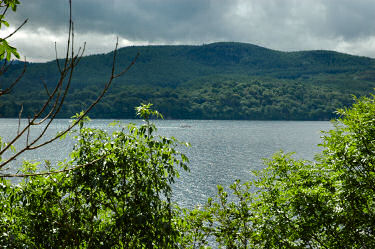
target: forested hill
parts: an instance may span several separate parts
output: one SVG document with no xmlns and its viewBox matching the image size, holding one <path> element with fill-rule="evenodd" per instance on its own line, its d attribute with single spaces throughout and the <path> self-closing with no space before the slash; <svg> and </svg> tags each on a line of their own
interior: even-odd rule
<svg viewBox="0 0 375 249">
<path fill-rule="evenodd" d="M 352 94 L 359 96 L 371 93 L 375 87 L 375 59 L 321 50 L 317 51 L 283 52 L 243 43 L 221 42 L 198 46 L 134 46 L 119 49 L 117 66 L 119 70 L 130 62 L 139 51 L 140 55 L 135 65 L 125 76 L 117 80 L 100 104 L 89 115 L 95 118 L 134 118 L 134 107 L 142 103 L 151 102 L 167 118 L 214 119 L 263 119 L 306 120 L 324 120 L 332 118 L 334 109 L 352 104 Z M 55 85 L 58 73 L 55 61 L 45 63 L 29 63 L 25 76 L 11 95 L 3 96 L 0 100 L 0 117 L 17 117 L 21 104 L 23 104 L 25 116 L 30 115 L 33 109 L 39 106 L 47 97 L 41 81 L 45 81 L 49 87 Z M 75 71 L 72 88 L 60 117 L 69 117 L 78 112 L 95 99 L 108 77 L 111 69 L 112 53 L 84 57 Z M 14 64 L 2 78 L 2 87 L 21 70 L 22 64 Z"/>
</svg>

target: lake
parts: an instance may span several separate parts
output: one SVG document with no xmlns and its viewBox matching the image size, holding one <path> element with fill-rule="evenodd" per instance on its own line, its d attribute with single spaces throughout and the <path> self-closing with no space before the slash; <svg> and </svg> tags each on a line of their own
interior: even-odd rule
<svg viewBox="0 0 375 249">
<path fill-rule="evenodd" d="M 320 136 L 322 129 L 326 131 L 332 128 L 331 122 L 321 121 L 224 121 L 202 120 L 157 120 L 158 133 L 165 136 L 173 136 L 182 141 L 191 143 L 191 148 L 180 148 L 190 159 L 190 172 L 182 172 L 174 187 L 174 200 L 184 207 L 190 207 L 204 202 L 208 197 L 216 195 L 217 184 L 228 186 L 236 179 L 243 181 L 251 179 L 250 171 L 263 168 L 262 159 L 271 157 L 273 153 L 282 150 L 286 152 L 296 152 L 295 157 L 309 160 L 313 160 L 315 154 L 321 150 L 317 145 L 321 142 Z M 11 165 L 9 172 L 16 172 L 16 168 L 24 159 L 40 161 L 49 160 L 54 163 L 67 157 L 73 146 L 74 142 L 70 138 L 52 144 L 41 150 L 26 153 Z M 15 135 L 17 131 L 18 119 L 0 119 L 0 135 L 6 140 Z M 47 135 L 51 137 L 68 125 L 69 121 L 63 119 L 55 121 Z M 114 129 L 107 126 L 113 120 L 93 120 L 89 126 L 108 130 Z M 140 124 L 141 120 L 120 120 L 124 124 L 133 123 Z M 21 141 L 16 147 L 25 142 Z"/>
</svg>

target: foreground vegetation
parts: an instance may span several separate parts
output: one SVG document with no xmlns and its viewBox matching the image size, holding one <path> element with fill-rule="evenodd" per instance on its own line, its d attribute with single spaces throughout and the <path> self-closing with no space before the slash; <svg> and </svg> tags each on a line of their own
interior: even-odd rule
<svg viewBox="0 0 375 249">
<path fill-rule="evenodd" d="M 257 176 L 254 182 L 241 183 L 237 181 L 230 187 L 232 191 L 228 193 L 219 185 L 217 197 L 209 199 L 205 205 L 193 210 L 181 209 L 171 201 L 172 190 L 171 185 L 178 176 L 178 167 L 187 170 L 187 158 L 176 150 L 179 143 L 175 139 L 155 136 L 156 127 L 149 121 L 150 115 L 160 115 L 145 104 L 138 108 L 138 113 L 146 121 L 140 128 L 131 125 L 110 135 L 103 131 L 85 127 L 82 120 L 76 134 L 77 142 L 69 163 L 60 165 L 65 168 L 75 164 L 86 165 L 75 170 L 61 173 L 26 177 L 20 184 L 14 185 L 4 179 L 0 179 L 0 244 L 7 248 L 109 248 L 201 248 L 205 246 L 230 248 L 375 248 L 375 188 L 375 157 L 373 152 L 375 148 L 375 101 L 374 96 L 357 100 L 352 108 L 339 110 L 341 118 L 335 121 L 335 129 L 324 134 L 322 145 L 324 149 L 314 162 L 293 159 L 290 154 L 278 153 L 265 162 L 266 169 L 253 173 Z M 32 174 L 36 169 L 36 163 L 24 162 L 23 173 Z"/>
<path fill-rule="evenodd" d="M 35 112 L 25 100 L 25 114 L 33 113 L 24 128 L 20 127 L 11 141 L 6 143 L 0 138 L 0 247 L 5 248 L 259 248 L 375 248 L 375 168 L 375 99 L 373 95 L 356 100 L 351 108 L 338 111 L 339 119 L 335 121 L 335 128 L 323 135 L 323 150 L 313 162 L 292 159 L 291 154 L 278 153 L 265 162 L 265 169 L 255 173 L 254 182 L 235 182 L 228 193 L 219 185 L 217 197 L 209 198 L 206 204 L 193 210 L 183 209 L 171 202 L 173 182 L 178 179 L 178 170 L 188 170 L 186 156 L 178 151 L 179 146 L 187 145 L 174 139 L 155 135 L 156 128 L 150 121 L 150 117 L 162 117 L 159 113 L 151 109 L 151 104 L 139 106 L 136 113 L 145 120 L 140 127 L 130 124 L 110 134 L 102 130 L 85 127 L 88 119 L 85 115 L 101 100 L 113 80 L 128 71 L 134 61 L 119 73 L 115 73 L 116 48 L 108 80 L 98 97 L 68 127 L 51 139 L 40 142 L 50 124 L 59 115 L 70 86 L 74 69 L 82 57 L 69 47 L 73 32 L 70 18 L 67 55 L 58 75 L 54 91 L 50 93 L 46 84 L 48 100 L 35 103 L 43 106 Z M 310 106 L 317 106 L 325 112 L 324 106 L 333 106 L 328 100 L 347 101 L 340 98 L 342 92 L 324 94 L 315 86 L 286 81 L 276 85 L 264 78 L 260 81 L 241 76 L 221 78 L 211 82 L 212 75 L 201 79 L 209 84 L 192 83 L 191 93 L 182 91 L 181 96 L 192 99 L 191 105 L 202 118 L 212 114 L 214 118 L 248 118 L 255 114 L 290 118 L 301 117 L 327 117 L 313 114 L 318 110 L 302 111 Z M 194 49 L 189 56 L 203 63 L 212 70 L 224 62 L 226 72 L 236 69 L 265 68 L 274 72 L 278 79 L 313 75 L 325 68 L 323 80 L 331 73 L 335 74 L 341 88 L 364 90 L 369 86 L 367 81 L 356 81 L 362 87 L 353 87 L 352 79 L 345 85 L 340 77 L 357 75 L 357 70 L 372 69 L 372 60 L 324 52 L 287 53 L 292 60 L 287 62 L 280 52 L 239 44 L 234 47 L 222 43 Z M 21 171 L 14 175 L 5 173 L 6 166 L 24 152 L 36 150 L 68 133 L 74 136 L 76 143 L 69 159 L 53 166 L 47 161 L 44 166 L 36 162 L 23 161 Z M 17 109 L 17 103 L 10 94 L 25 72 L 25 68 L 17 74 L 17 65 L 10 68 L 6 61 L 0 71 L 10 83 L 0 90 L 2 112 Z M 19 57 L 16 49 L 8 44 L 7 37 L 0 39 L 0 58 L 8 60 L 13 56 Z M 0 7 L 4 9 L 0 19 L 0 24 L 8 25 L 4 18 L 8 9 L 15 11 L 19 0 L 0 0 Z M 285 67 L 298 68 L 300 56 L 308 64 L 303 70 L 285 71 Z M 26 140 L 24 147 L 15 152 L 14 144 L 22 137 Z M 42 129 L 36 137 L 30 136 L 30 128 L 36 126 Z M 258 61 L 247 54 L 239 53 L 242 48 L 263 59 Z M 12 184 L 7 177 L 22 177 L 20 184 Z M 164 94 L 173 100 L 176 96 L 167 89 Z M 315 96 L 323 96 L 324 105 L 315 100 Z M 168 116 L 174 117 L 173 110 L 166 106 Z M 154 74 L 156 80 L 163 78 L 163 74 Z M 184 113 L 192 114 L 190 106 Z M 16 112 L 22 117 L 23 108 Z M 301 104 L 302 110 L 292 107 Z M 198 63 L 199 69 L 208 69 Z M 30 84 L 23 89 L 30 91 Z M 229 116 L 235 111 L 237 116 Z"/>
<path fill-rule="evenodd" d="M 257 180 L 241 184 L 237 181 L 231 187 L 231 196 L 236 200 L 230 203 L 228 194 L 219 185 L 217 197 L 209 200 L 203 208 L 188 212 L 185 217 L 188 228 L 185 233 L 195 239 L 188 245 L 207 245 L 210 238 L 216 241 L 219 246 L 226 248 L 375 248 L 375 187 L 375 163 L 374 149 L 375 143 L 375 101 L 373 96 L 356 101 L 352 108 L 339 110 L 340 118 L 334 122 L 335 129 L 324 133 L 322 146 L 324 151 L 315 157 L 315 162 L 292 159 L 291 154 L 279 153 L 275 154 L 272 159 L 265 160 L 266 168 L 259 172 L 254 172 Z"/>
</svg>

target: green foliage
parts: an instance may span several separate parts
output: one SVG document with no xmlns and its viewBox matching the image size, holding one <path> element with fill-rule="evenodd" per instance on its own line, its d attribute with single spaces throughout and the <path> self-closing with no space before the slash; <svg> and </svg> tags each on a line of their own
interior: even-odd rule
<svg viewBox="0 0 375 249">
<path fill-rule="evenodd" d="M 0 40 L 0 60 L 4 59 L 4 55 L 7 61 L 9 61 L 11 60 L 11 56 L 12 54 L 17 58 L 19 59 L 20 58 L 19 54 L 16 49 L 15 47 L 10 46 L 6 40 Z"/>
<path fill-rule="evenodd" d="M 137 109 L 146 123 L 138 128 L 133 124 L 114 132 L 110 135 L 104 131 L 82 126 L 76 136 L 77 142 L 71 156 L 71 162 L 61 167 L 69 167 L 73 165 L 86 165 L 70 172 L 40 176 L 28 177 L 18 185 L 13 185 L 2 179 L 1 184 L 2 189 L 0 203 L 1 208 L 0 244 L 13 248 L 160 248 L 175 248 L 179 237 L 177 226 L 176 212 L 171 201 L 172 190 L 171 185 L 178 176 L 177 166 L 188 171 L 186 156 L 177 151 L 176 146 L 180 144 L 176 139 L 153 135 L 157 128 L 148 119 L 150 114 L 158 114 L 150 109 L 151 105 L 145 105 Z M 37 165 L 25 162 L 24 172 L 34 172 Z"/>
<path fill-rule="evenodd" d="M 20 58 L 19 53 L 18 53 L 16 48 L 11 46 L 6 40 L 7 39 L 0 38 L 0 60 L 3 60 L 4 58 L 8 61 L 10 61 L 13 54 L 18 59 Z M 17 7 L 17 5 L 21 3 L 17 0 L 1 0 L 0 3 L 0 7 L 4 9 L 8 9 L 9 7 L 12 11 L 16 11 Z M 6 11 L 2 11 L 3 14 L 0 15 L 0 29 L 2 28 L 2 24 L 9 28 L 9 24 L 5 19 L 4 20 Z"/>
<path fill-rule="evenodd" d="M 5 141 L 4 143 L 2 137 L 1 136 L 0 139 L 0 150 L 8 145 Z M 16 149 L 14 145 L 11 145 L 10 148 L 10 152 L 11 150 L 14 154 L 16 151 Z M 0 154 L 0 162 L 2 161 L 2 157 Z"/>
<path fill-rule="evenodd" d="M 218 197 L 214 200 L 210 199 L 203 208 L 190 211 L 184 210 L 184 218 L 188 224 L 184 228 L 184 243 L 190 248 L 199 248 L 203 246 L 213 244 L 220 248 L 375 248 L 375 167 L 374 143 L 375 139 L 375 99 L 373 95 L 369 98 L 357 99 L 352 108 L 339 110 L 340 117 L 335 123 L 335 128 L 324 135 L 322 145 L 324 149 L 322 153 L 316 157 L 316 162 L 312 162 L 292 159 L 292 154 L 276 153 L 272 159 L 264 161 L 267 166 L 263 171 L 254 172 L 256 177 L 251 188 L 251 182 L 241 185 L 237 182 L 231 186 L 233 195 L 229 196 L 219 185 Z"/>
<path fill-rule="evenodd" d="M 223 187 L 219 185 L 216 200 L 209 198 L 207 203 L 203 206 L 193 210 L 182 210 L 181 216 L 183 221 L 181 228 L 182 234 L 180 248 L 204 248 L 214 246 L 213 248 L 252 248 L 252 242 L 255 233 L 253 226 L 253 215 L 249 205 L 253 198 L 251 191 L 251 183 L 245 183 L 241 185 L 239 179 L 229 187 L 233 192 L 235 200 L 237 201 L 233 202 L 228 199 L 228 193 L 224 191 Z"/>
<path fill-rule="evenodd" d="M 147 122 L 149 122 L 149 120 L 151 117 L 162 118 L 163 120 L 163 116 L 156 110 L 152 110 L 151 108 L 152 104 L 150 103 L 148 104 L 141 104 L 141 106 L 135 108 L 136 110 L 137 116 L 138 116 L 142 118 Z"/>
<path fill-rule="evenodd" d="M 0 6 L 3 7 L 7 8 L 6 7 L 13 9 L 12 10 L 12 11 L 16 11 L 17 9 L 17 5 L 20 4 L 19 0 L 1 0 L 0 2 Z"/>
</svg>

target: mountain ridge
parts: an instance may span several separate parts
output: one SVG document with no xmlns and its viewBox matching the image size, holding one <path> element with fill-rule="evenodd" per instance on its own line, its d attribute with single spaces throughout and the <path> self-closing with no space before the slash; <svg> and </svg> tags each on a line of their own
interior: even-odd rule
<svg viewBox="0 0 375 249">
<path fill-rule="evenodd" d="M 252 44 L 236 42 L 218 42 L 202 45 L 165 45 L 131 46 L 118 49 L 117 66 L 119 70 L 127 66 L 139 52 L 140 55 L 135 64 L 128 73 L 116 81 L 104 99 L 90 115 L 94 117 L 119 118 L 134 118 L 134 107 L 143 102 L 153 102 L 168 118 L 227 119 L 287 119 L 307 120 L 328 119 L 334 117 L 333 112 L 336 108 L 349 105 L 352 93 L 359 96 L 368 94 L 375 86 L 375 59 L 367 57 L 351 55 L 327 50 L 315 50 L 286 52 L 271 49 Z M 105 54 L 91 55 L 83 57 L 75 71 L 71 92 L 71 97 L 67 99 L 67 108 L 61 113 L 61 117 L 69 117 L 84 108 L 104 84 L 110 74 L 113 51 Z M 44 63 L 28 63 L 28 69 L 12 96 L 6 97 L 1 104 L 0 117 L 17 117 L 18 113 L 15 107 L 24 104 L 24 114 L 29 115 L 41 103 L 44 89 L 40 81 L 45 81 L 48 87 L 52 87 L 57 80 L 58 72 L 55 60 Z M 21 69 L 22 64 L 16 64 L 11 67 L 8 73 L 2 77 L 10 82 Z M 301 90 L 305 98 L 295 97 L 297 88 Z M 293 109 L 293 105 L 306 106 L 298 111 Z M 5 111 L 6 103 L 11 106 L 12 111 Z M 32 92 L 32 97 L 25 97 Z M 231 100 L 224 100 L 231 95 Z M 310 102 L 305 102 L 308 95 Z M 254 88 L 259 88 L 257 93 Z"/>
</svg>

